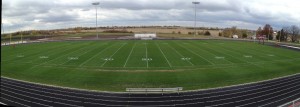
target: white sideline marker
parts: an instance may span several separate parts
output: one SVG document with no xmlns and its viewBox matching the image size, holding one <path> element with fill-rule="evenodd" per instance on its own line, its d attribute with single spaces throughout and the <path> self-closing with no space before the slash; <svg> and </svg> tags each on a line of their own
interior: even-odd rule
<svg viewBox="0 0 300 107">
<path fill-rule="evenodd" d="M 252 58 L 252 56 L 248 55 L 244 55 L 245 58 Z"/>
<path fill-rule="evenodd" d="M 186 58 L 181 58 L 181 60 L 186 61 L 192 60 L 190 59 L 192 58 L 184 57 Z"/>
<path fill-rule="evenodd" d="M 142 58 L 142 61 L 152 61 L 152 58 Z"/>
<path fill-rule="evenodd" d="M 50 57 L 46 56 L 41 56 L 38 58 L 42 59 L 46 59 Z"/>
<path fill-rule="evenodd" d="M 226 57 L 221 57 L 217 56 L 214 58 L 219 59 L 224 59 Z"/>
<path fill-rule="evenodd" d="M 24 55 L 17 55 L 17 57 L 18 57 L 21 58 L 19 57 L 24 57 Z"/>
<path fill-rule="evenodd" d="M 76 57 L 68 57 L 69 60 L 78 60 L 80 58 Z"/>
<path fill-rule="evenodd" d="M 275 56 L 276 55 L 269 54 L 267 55 L 271 57 Z"/>
<path fill-rule="evenodd" d="M 111 58 L 103 58 L 103 60 L 108 61 L 113 61 L 115 59 Z"/>
</svg>

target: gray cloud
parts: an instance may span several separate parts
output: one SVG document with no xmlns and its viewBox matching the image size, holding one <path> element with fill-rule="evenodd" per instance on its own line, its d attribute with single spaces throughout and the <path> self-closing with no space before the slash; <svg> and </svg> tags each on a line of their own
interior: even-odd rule
<svg viewBox="0 0 300 107">
<path fill-rule="evenodd" d="M 237 23 L 244 23 L 244 27 L 253 29 L 268 23 L 279 28 L 282 26 L 294 24 L 299 24 L 300 20 L 300 8 L 296 4 L 300 3 L 298 0 L 288 0 L 284 3 L 281 3 L 280 0 L 249 0 L 245 1 L 237 0 L 199 0 L 201 3 L 197 7 L 197 16 L 198 23 L 204 26 L 231 26 Z M 17 30 L 33 24 L 34 24 L 37 29 L 44 24 L 48 24 L 52 28 L 58 28 L 68 26 L 94 26 L 95 18 L 95 8 L 92 6 L 90 1 L 80 0 L 74 0 L 70 1 L 62 0 L 5 0 L 2 7 L 3 15 L 3 22 L 6 27 Z M 172 23 L 180 25 L 192 26 L 194 19 L 194 6 L 191 2 L 194 0 L 185 1 L 181 0 L 131 0 L 132 1 L 124 0 L 101 0 L 99 7 L 99 23 L 103 26 L 111 25 L 110 23 L 117 25 L 143 25 L 159 24 L 161 25 L 168 24 L 172 25 Z"/>
</svg>

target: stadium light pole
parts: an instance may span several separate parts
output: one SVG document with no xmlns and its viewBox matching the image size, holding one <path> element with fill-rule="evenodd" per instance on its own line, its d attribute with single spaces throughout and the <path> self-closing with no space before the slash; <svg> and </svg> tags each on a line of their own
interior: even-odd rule
<svg viewBox="0 0 300 107">
<path fill-rule="evenodd" d="M 194 24 L 194 38 L 196 35 L 196 20 L 197 22 L 196 17 L 196 5 L 201 3 L 199 2 L 193 1 L 195 2 L 192 2 L 195 6 L 194 5 L 195 9 Z"/>
<path fill-rule="evenodd" d="M 97 6 L 101 3 L 97 2 L 95 2 L 91 4 L 94 5 L 96 9 L 96 29 L 97 35 L 97 39 L 99 39 L 97 28 Z"/>
</svg>

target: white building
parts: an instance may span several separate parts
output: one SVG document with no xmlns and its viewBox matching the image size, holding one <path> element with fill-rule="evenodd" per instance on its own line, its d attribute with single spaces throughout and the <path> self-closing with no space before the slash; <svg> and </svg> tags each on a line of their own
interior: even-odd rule
<svg viewBox="0 0 300 107">
<path fill-rule="evenodd" d="M 134 36 L 136 38 L 156 38 L 156 36 L 157 38 L 156 33 L 135 33 Z"/>
<path fill-rule="evenodd" d="M 232 38 L 237 39 L 239 38 L 238 35 L 233 35 Z"/>
</svg>

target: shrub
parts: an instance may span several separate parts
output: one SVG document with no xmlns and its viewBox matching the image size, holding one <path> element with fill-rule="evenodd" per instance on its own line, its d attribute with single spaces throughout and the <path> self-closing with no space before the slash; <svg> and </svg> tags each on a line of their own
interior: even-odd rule
<svg viewBox="0 0 300 107">
<path fill-rule="evenodd" d="M 245 33 L 243 33 L 242 36 L 242 38 L 247 38 L 248 35 Z"/>
<path fill-rule="evenodd" d="M 204 35 L 209 36 L 212 34 L 208 31 L 205 31 Z"/>
</svg>

